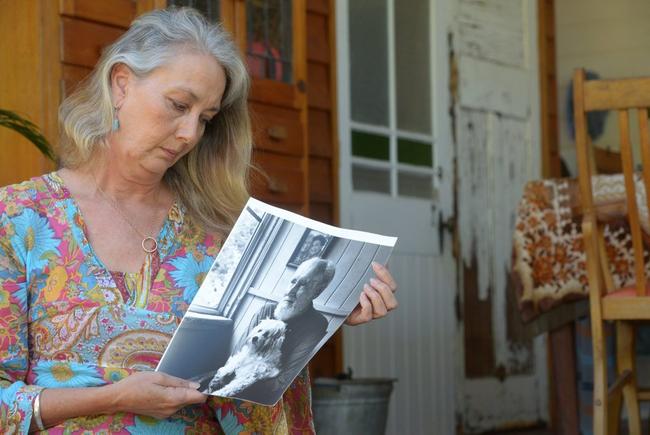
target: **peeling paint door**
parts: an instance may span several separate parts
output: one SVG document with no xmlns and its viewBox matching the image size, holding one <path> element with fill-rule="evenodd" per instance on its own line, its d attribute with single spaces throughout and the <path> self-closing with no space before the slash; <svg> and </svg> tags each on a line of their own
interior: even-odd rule
<svg viewBox="0 0 650 435">
<path fill-rule="evenodd" d="M 458 82 L 454 104 L 458 177 L 457 193 L 459 237 L 461 244 L 459 263 L 462 320 L 458 340 L 460 348 L 458 409 L 465 433 L 475 433 L 495 428 L 523 426 L 547 420 L 547 390 L 545 346 L 543 340 L 523 340 L 516 337 L 517 313 L 509 286 L 510 259 L 515 210 L 526 180 L 540 177 L 541 159 L 539 125 L 539 91 L 536 12 L 536 2 L 532 0 L 455 0 L 453 45 Z"/>
<path fill-rule="evenodd" d="M 344 365 L 352 368 L 356 377 L 385 377 L 397 379 L 388 417 L 388 434 L 452 434 L 455 430 L 454 382 L 456 269 L 449 236 L 439 224 L 452 216 L 453 153 L 449 112 L 447 29 L 450 23 L 445 0 L 338 0 L 336 6 L 340 149 L 340 199 L 341 225 L 400 237 L 390 262 L 390 268 L 400 286 L 398 296 L 400 308 L 385 318 L 360 327 L 346 328 L 344 334 Z"/>
</svg>

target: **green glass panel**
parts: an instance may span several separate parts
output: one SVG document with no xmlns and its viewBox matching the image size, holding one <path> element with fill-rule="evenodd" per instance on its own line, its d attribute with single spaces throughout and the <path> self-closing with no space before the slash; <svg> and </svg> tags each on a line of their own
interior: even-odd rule
<svg viewBox="0 0 650 435">
<path fill-rule="evenodd" d="M 398 141 L 398 162 L 401 163 L 416 165 L 421 166 L 432 167 L 433 163 L 432 148 L 431 144 L 423 142 L 416 141 L 400 138 Z"/>
<path fill-rule="evenodd" d="M 388 161 L 390 156 L 389 149 L 389 137 L 357 131 L 352 131 L 351 144 L 352 142 L 352 152 L 353 156 Z"/>
</svg>

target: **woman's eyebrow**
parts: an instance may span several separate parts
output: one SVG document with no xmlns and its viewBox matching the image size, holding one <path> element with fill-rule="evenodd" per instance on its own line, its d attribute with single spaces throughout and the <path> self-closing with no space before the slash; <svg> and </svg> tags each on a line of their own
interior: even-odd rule
<svg viewBox="0 0 650 435">
<path fill-rule="evenodd" d="M 182 86 L 181 86 L 177 89 L 186 93 L 195 101 L 199 100 L 198 96 L 189 88 Z M 212 111 L 219 112 L 220 108 L 219 106 L 216 106 L 211 108 L 205 109 L 208 111 Z"/>
</svg>

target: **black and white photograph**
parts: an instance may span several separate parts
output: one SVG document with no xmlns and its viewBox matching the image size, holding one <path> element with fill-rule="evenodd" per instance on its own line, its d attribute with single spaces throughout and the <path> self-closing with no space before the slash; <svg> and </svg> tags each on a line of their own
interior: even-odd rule
<svg viewBox="0 0 650 435">
<path fill-rule="evenodd" d="M 306 229 L 297 246 L 289 260 L 288 265 L 297 267 L 305 261 L 311 258 L 318 257 L 322 257 L 329 244 L 333 237 L 329 235 L 322 233 L 312 229 Z"/>
<path fill-rule="evenodd" d="M 254 199 L 250 199 L 222 248 L 159 363 L 157 370 L 200 383 L 199 390 L 207 394 L 240 399 L 266 405 L 274 405 L 290 384 L 320 348 L 342 324 L 358 303 L 363 284 L 373 275 L 372 262 L 386 264 L 397 238 L 333 227 L 269 205 Z"/>
</svg>

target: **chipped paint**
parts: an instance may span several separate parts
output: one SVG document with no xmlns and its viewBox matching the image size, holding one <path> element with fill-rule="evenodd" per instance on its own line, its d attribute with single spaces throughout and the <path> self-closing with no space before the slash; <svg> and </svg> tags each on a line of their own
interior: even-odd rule
<svg viewBox="0 0 650 435">
<path fill-rule="evenodd" d="M 526 181 L 540 177 L 539 117 L 537 73 L 535 28 L 534 0 L 457 0 L 455 47 L 458 54 L 458 101 L 455 108 L 457 147 L 457 202 L 461 260 L 466 268 L 475 263 L 479 299 L 492 301 L 492 330 L 495 364 L 494 376 L 477 379 L 465 379 L 461 401 L 464 427 L 467 432 L 485 430 L 517 422 L 537 421 L 546 417 L 544 348 L 539 339 L 534 348 L 509 341 L 507 331 L 507 291 L 515 219 L 514 214 Z"/>
<path fill-rule="evenodd" d="M 457 48 L 460 55 L 466 55 L 479 59 L 485 59 L 492 63 L 521 67 L 525 58 L 524 34 L 522 0 L 459 0 L 457 22 L 458 44 Z"/>
</svg>

